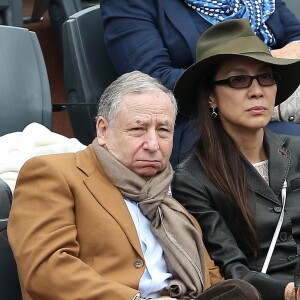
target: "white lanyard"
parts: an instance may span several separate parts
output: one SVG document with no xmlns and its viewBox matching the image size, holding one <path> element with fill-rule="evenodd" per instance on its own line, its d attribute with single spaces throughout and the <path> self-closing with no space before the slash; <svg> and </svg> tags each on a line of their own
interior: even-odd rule
<svg viewBox="0 0 300 300">
<path fill-rule="evenodd" d="M 282 224 L 283 223 L 285 206 L 286 198 L 286 194 L 287 182 L 285 179 L 281 193 L 282 201 L 282 208 L 280 216 L 274 233 L 265 261 L 263 267 L 261 271 L 262 273 L 266 273 L 272 256 L 276 243 Z"/>
</svg>

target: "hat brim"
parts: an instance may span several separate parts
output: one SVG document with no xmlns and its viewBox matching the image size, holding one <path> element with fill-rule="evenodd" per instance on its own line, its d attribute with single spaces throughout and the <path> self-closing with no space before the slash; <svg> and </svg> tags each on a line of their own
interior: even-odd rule
<svg viewBox="0 0 300 300">
<path fill-rule="evenodd" d="M 277 85 L 277 92 L 275 102 L 275 106 L 280 104 L 293 94 L 300 84 L 300 74 L 298 75 L 300 68 L 300 60 L 294 59 L 288 59 L 276 58 L 270 55 L 266 55 L 265 53 L 247 53 L 245 54 L 221 54 L 212 56 L 195 63 L 185 70 L 185 71 L 178 80 L 174 89 L 174 94 L 177 100 L 180 113 L 187 116 L 194 116 L 195 112 L 197 97 L 197 86 L 200 79 L 210 67 L 218 61 L 230 57 L 234 56 L 249 57 L 264 62 L 269 63 L 273 66 L 274 70 L 280 73 L 282 78 Z"/>
</svg>

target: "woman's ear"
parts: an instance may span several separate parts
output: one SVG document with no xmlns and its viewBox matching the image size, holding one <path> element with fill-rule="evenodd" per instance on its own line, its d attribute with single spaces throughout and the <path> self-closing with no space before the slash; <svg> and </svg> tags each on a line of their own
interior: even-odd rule
<svg viewBox="0 0 300 300">
<path fill-rule="evenodd" d="M 216 108 L 217 104 L 217 102 L 215 96 L 210 94 L 209 97 L 208 103 L 210 107 L 212 107 Z"/>
<path fill-rule="evenodd" d="M 101 117 L 98 117 L 96 124 L 96 131 L 98 144 L 101 146 L 105 146 L 107 141 L 107 134 L 109 126 L 108 122 L 105 118 L 100 116 Z"/>
</svg>

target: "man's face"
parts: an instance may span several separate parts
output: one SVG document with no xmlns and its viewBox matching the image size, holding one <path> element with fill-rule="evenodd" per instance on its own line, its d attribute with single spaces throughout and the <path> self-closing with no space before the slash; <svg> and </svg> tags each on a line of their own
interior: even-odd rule
<svg viewBox="0 0 300 300">
<path fill-rule="evenodd" d="M 105 146 L 111 154 L 127 167 L 142 177 L 152 177 L 165 168 L 169 161 L 172 149 L 175 118 L 173 107 L 167 94 L 159 91 L 140 94 L 126 94 L 118 109 L 115 119 L 112 124 L 108 124 L 106 119 L 99 117 L 97 121 L 97 135 L 99 146 Z"/>
</svg>

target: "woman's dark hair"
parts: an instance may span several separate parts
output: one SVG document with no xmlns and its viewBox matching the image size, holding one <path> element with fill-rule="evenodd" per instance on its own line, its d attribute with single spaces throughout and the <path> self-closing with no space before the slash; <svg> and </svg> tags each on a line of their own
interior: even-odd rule
<svg viewBox="0 0 300 300">
<path fill-rule="evenodd" d="M 297 291 L 300 287 L 300 258 L 298 258 L 298 261 L 297 261 L 294 273 L 294 278 L 295 292 L 297 292 Z"/>
<path fill-rule="evenodd" d="M 214 93 L 214 87 L 211 82 L 212 82 L 220 64 L 217 64 L 205 72 L 206 77 L 199 80 L 197 108 L 200 113 L 198 118 L 200 134 L 200 138 L 195 145 L 196 154 L 205 172 L 210 178 L 226 195 L 230 200 L 234 210 L 237 212 L 238 220 L 240 226 L 246 243 L 250 248 L 256 257 L 259 252 L 259 248 L 256 231 L 254 215 L 250 208 L 248 201 L 249 190 L 246 179 L 246 175 L 243 164 L 241 160 L 241 154 L 234 141 L 223 128 L 219 117 L 213 118 L 211 115 L 209 103 L 209 96 Z"/>
</svg>

